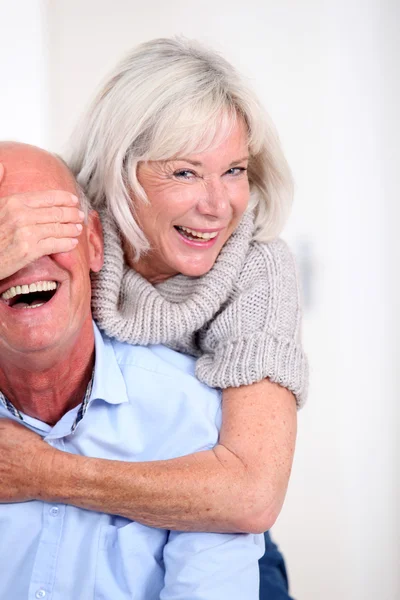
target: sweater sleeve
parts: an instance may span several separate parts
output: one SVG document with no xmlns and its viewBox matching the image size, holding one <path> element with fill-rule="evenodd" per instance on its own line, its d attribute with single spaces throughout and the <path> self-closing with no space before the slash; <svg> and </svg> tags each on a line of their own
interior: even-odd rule
<svg viewBox="0 0 400 600">
<path fill-rule="evenodd" d="M 301 307 L 298 280 L 294 259 L 284 240 L 278 239 L 265 244 L 253 243 L 250 247 L 241 273 L 228 300 L 207 328 L 200 333 L 198 341 L 203 353 L 196 363 L 196 374 L 199 379 L 211 387 L 223 388 L 245 386 L 268 378 L 288 389 L 295 395 L 298 407 L 303 405 L 306 398 L 308 383 L 308 363 L 301 344 Z"/>
</svg>

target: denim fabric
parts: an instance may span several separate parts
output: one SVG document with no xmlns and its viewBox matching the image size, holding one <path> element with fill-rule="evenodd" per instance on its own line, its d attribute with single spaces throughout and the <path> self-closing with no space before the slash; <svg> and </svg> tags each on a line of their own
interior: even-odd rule
<svg viewBox="0 0 400 600">
<path fill-rule="evenodd" d="M 289 589 L 288 578 L 284 559 L 277 546 L 271 539 L 269 532 L 265 532 L 265 553 L 259 561 L 260 575 L 260 600 L 294 600 L 289 594 Z"/>
</svg>

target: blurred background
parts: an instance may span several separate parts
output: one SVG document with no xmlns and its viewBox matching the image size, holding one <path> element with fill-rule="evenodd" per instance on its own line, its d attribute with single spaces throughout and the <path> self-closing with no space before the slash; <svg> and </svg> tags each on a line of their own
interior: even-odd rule
<svg viewBox="0 0 400 600">
<path fill-rule="evenodd" d="M 77 120 L 101 82 L 119 58 L 137 43 L 156 37 L 180 34 L 201 40 L 219 50 L 250 79 L 277 126 L 296 181 L 296 197 L 291 219 L 284 235 L 298 258 L 305 304 L 304 341 L 311 363 L 311 386 L 308 404 L 299 414 L 299 433 L 293 472 L 285 506 L 272 533 L 287 560 L 293 596 L 298 600 L 400 600 L 400 503 L 399 392 L 400 307 L 398 223 L 400 214 L 398 189 L 400 120 L 399 113 L 400 4 L 394 0 L 249 0 L 155 1 L 142 3 L 137 0 L 0 0 L 0 139 L 14 139 L 39 145 L 61 154 Z"/>
</svg>

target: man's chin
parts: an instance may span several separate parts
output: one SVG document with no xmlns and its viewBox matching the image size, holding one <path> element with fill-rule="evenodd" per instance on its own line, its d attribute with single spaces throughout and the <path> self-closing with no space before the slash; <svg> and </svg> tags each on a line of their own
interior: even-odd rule
<svg viewBox="0 0 400 600">
<path fill-rule="evenodd" d="M 44 356 L 53 353 L 58 356 L 60 351 L 67 345 L 66 334 L 70 329 L 71 324 L 67 313 L 59 314 L 57 320 L 53 316 L 52 311 L 43 311 L 40 319 L 38 314 L 24 314 L 22 319 L 17 316 L 9 320 L 9 326 L 2 331 L 0 337 L 0 359 L 3 363 L 2 354 L 4 357 L 4 361 L 12 360 L 15 365 L 18 360 L 20 363 L 20 367 L 24 368 L 24 363 L 25 357 L 28 361 L 35 356 L 39 359 L 41 354 Z M 41 309 L 15 309 L 19 312 L 30 313 Z"/>
<path fill-rule="evenodd" d="M 9 352 L 23 356 L 28 356 L 36 354 L 47 353 L 53 349 L 61 347 L 62 335 L 57 333 L 53 328 L 52 330 L 45 328 L 27 328 L 23 333 L 15 332 L 11 339 L 4 338 L 3 341 Z"/>
</svg>

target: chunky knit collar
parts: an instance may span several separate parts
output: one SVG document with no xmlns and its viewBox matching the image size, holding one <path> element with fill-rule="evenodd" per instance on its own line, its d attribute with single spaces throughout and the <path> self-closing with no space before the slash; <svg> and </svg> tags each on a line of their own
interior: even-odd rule
<svg viewBox="0 0 400 600">
<path fill-rule="evenodd" d="M 100 213 L 104 231 L 104 245 L 105 259 L 103 269 L 92 277 L 92 306 L 94 318 L 107 335 L 124 342 L 144 345 L 161 343 L 168 345 L 179 345 L 179 340 L 197 331 L 213 318 L 227 300 L 242 269 L 254 231 L 254 215 L 250 211 L 245 213 L 238 227 L 225 244 L 211 270 L 201 277 L 190 277 L 183 275 L 178 275 L 156 285 L 151 284 L 133 269 L 125 264 L 121 241 L 115 222 L 106 212 Z"/>
</svg>

